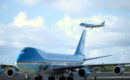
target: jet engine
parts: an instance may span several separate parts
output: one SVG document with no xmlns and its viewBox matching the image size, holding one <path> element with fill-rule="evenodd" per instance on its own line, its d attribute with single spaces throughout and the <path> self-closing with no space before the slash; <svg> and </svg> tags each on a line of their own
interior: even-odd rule
<svg viewBox="0 0 130 80">
<path fill-rule="evenodd" d="M 18 70 L 15 68 L 9 68 L 6 72 L 6 74 L 10 77 L 16 76 L 18 74 Z"/>
<path fill-rule="evenodd" d="M 116 65 L 118 66 L 114 67 L 113 71 L 115 71 L 113 72 L 119 75 L 123 73 L 124 71 L 124 67 L 121 65 Z"/>
<path fill-rule="evenodd" d="M 87 76 L 88 76 L 90 72 L 89 71 L 87 68 L 82 68 L 78 70 L 78 75 L 82 77 Z"/>
<path fill-rule="evenodd" d="M 4 72 L 4 70 L 0 65 L 0 74 Z"/>
</svg>

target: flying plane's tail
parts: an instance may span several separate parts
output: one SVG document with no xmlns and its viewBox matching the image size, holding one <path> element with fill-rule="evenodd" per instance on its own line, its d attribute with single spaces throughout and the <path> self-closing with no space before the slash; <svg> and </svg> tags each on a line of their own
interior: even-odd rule
<svg viewBox="0 0 130 80">
<path fill-rule="evenodd" d="M 104 20 L 103 22 L 99 25 L 104 26 L 105 22 Z"/>
<path fill-rule="evenodd" d="M 76 50 L 75 53 L 75 55 L 83 55 L 85 46 L 85 42 L 86 34 L 86 30 L 83 30 L 81 37 Z"/>
</svg>

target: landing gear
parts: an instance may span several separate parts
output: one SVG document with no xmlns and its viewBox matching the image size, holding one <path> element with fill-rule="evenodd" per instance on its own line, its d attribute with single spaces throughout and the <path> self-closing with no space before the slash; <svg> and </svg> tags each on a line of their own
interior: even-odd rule
<svg viewBox="0 0 130 80">
<path fill-rule="evenodd" d="M 29 80 L 29 78 L 27 74 L 25 74 L 25 79 L 23 80 Z"/>
<path fill-rule="evenodd" d="M 42 76 L 38 75 L 40 76 L 35 77 L 35 80 L 42 80 Z"/>
<path fill-rule="evenodd" d="M 73 73 L 71 71 L 70 73 L 66 80 L 74 80 L 73 75 Z"/>
<path fill-rule="evenodd" d="M 66 80 L 66 77 L 62 76 L 63 77 L 59 77 L 59 80 Z"/>
<path fill-rule="evenodd" d="M 94 80 L 97 80 L 96 74 L 94 77 Z"/>
<path fill-rule="evenodd" d="M 67 77 L 67 80 L 73 80 L 73 77 Z"/>
<path fill-rule="evenodd" d="M 55 80 L 55 77 L 54 76 L 50 76 L 49 78 L 48 76 L 48 80 Z"/>
</svg>

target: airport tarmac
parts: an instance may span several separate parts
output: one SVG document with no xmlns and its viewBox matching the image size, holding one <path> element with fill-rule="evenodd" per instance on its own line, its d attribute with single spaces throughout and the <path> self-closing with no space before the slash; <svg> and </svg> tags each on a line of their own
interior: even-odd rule
<svg viewBox="0 0 130 80">
<path fill-rule="evenodd" d="M 97 78 L 97 80 L 130 80 L 130 72 L 125 72 L 124 74 L 120 75 L 114 74 L 116 73 L 108 72 L 104 72 L 102 73 L 98 73 L 96 74 Z"/>
<path fill-rule="evenodd" d="M 110 72 L 111 73 L 106 72 L 108 73 L 105 72 L 103 73 L 96 73 L 97 79 L 95 80 L 130 80 L 130 72 L 127 72 L 119 76 L 120 75 L 115 74 Z M 0 80 L 24 80 L 24 75 L 22 74 L 20 74 L 15 77 L 8 77 L 4 74 L 0 74 Z M 94 80 L 94 75 L 96 74 L 93 74 L 86 79 L 87 80 Z M 78 79 L 74 79 L 77 80 L 85 80 L 85 78 L 76 78 Z M 33 80 L 35 79 L 30 79 Z M 44 79 L 43 78 L 43 80 L 44 80 Z"/>
</svg>

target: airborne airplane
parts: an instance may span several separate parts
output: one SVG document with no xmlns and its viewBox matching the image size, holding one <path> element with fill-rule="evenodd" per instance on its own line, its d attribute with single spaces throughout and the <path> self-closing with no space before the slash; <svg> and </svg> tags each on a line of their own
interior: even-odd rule
<svg viewBox="0 0 130 80">
<path fill-rule="evenodd" d="M 16 67 L 19 69 L 17 70 L 16 68 L 9 68 L 6 72 L 9 77 L 17 76 L 15 75 L 19 72 L 18 70 L 26 74 L 25 78 L 26 80 L 30 80 L 28 76 L 26 75 L 31 74 L 35 74 L 34 78 L 36 79 L 34 80 L 43 80 L 44 77 L 41 75 L 45 74 L 50 76 L 44 80 L 55 80 L 57 75 L 59 75 L 59 80 L 74 80 L 74 76 L 72 74 L 75 72 L 77 72 L 78 75 L 82 77 L 86 77 L 90 74 L 90 70 L 89 67 L 101 66 L 105 66 L 115 65 L 114 70 L 115 73 L 120 74 L 124 72 L 124 70 L 123 65 L 130 64 L 128 63 L 124 63 L 106 64 L 100 64 L 88 65 L 84 65 L 84 62 L 88 61 L 86 60 L 91 60 L 105 57 L 112 56 L 110 55 L 103 56 L 91 58 L 85 58 L 84 54 L 85 42 L 86 30 L 84 29 L 81 36 L 79 43 L 75 52 L 74 55 L 57 54 L 45 52 L 35 48 L 29 47 L 25 47 L 27 48 L 22 49 L 15 63 L 16 63 Z M 69 76 L 65 76 L 64 74 L 66 73 L 70 75 Z"/>
<path fill-rule="evenodd" d="M 93 28 L 104 27 L 105 25 L 104 26 L 105 22 L 104 20 L 101 24 L 97 25 L 93 24 L 81 23 L 80 22 L 80 26 L 82 26 L 86 28 Z"/>
</svg>

